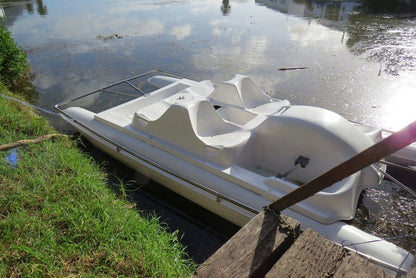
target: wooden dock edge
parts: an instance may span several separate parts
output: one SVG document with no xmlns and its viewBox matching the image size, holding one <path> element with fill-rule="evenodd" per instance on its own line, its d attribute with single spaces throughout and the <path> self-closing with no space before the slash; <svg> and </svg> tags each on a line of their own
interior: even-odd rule
<svg viewBox="0 0 416 278">
<path fill-rule="evenodd" d="M 370 262 L 366 259 L 324 238 L 314 231 L 307 229 L 300 235 L 300 224 L 295 220 L 282 215 L 277 216 L 269 211 L 262 211 L 203 263 L 195 272 L 193 277 L 296 277 L 394 277 L 393 272 L 387 272 L 382 268 Z"/>
<path fill-rule="evenodd" d="M 201 265 L 196 271 L 192 277 L 263 277 L 275 263 L 293 243 L 298 236 L 300 231 L 300 222 L 282 215 L 276 215 L 267 211 L 262 211 L 246 225 L 242 228 L 228 241 Z"/>
</svg>

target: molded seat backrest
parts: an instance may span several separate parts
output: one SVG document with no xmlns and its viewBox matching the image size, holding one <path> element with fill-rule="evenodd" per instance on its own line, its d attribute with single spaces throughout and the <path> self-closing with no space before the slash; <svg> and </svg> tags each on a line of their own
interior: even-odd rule
<svg viewBox="0 0 416 278">
<path fill-rule="evenodd" d="M 209 95 L 209 98 L 213 99 L 214 101 L 226 104 L 233 105 L 243 108 L 244 108 L 238 89 L 234 84 L 232 84 L 224 82 L 224 83 L 218 85 L 216 89 Z"/>
<path fill-rule="evenodd" d="M 250 78 L 246 76 L 240 75 L 235 75 L 234 78 L 219 85 L 215 90 L 209 97 L 214 100 L 220 102 L 237 106 L 243 108 L 254 108 L 260 105 L 272 102 L 271 101 L 270 97 L 260 90 Z"/>
<path fill-rule="evenodd" d="M 236 75 L 237 78 L 239 78 L 239 84 L 240 88 L 239 89 L 242 100 L 243 103 L 246 108 L 254 108 L 260 105 L 262 105 L 270 102 L 271 100 L 269 96 L 268 96 L 258 88 L 252 80 L 251 78 L 244 76 L 240 75 Z"/>
<path fill-rule="evenodd" d="M 196 137 L 193 130 L 188 111 L 187 109 L 179 105 L 162 105 L 166 109 L 157 117 L 143 117 L 144 114 L 140 111 L 136 112 L 131 125 L 135 128 L 155 138 L 159 138 L 171 143 L 182 147 L 195 145 L 199 141 Z"/>
<path fill-rule="evenodd" d="M 198 103 L 192 108 L 196 110 L 193 117 L 195 117 L 192 121 L 194 129 L 197 135 L 202 137 L 213 136 L 226 133 L 232 132 L 238 129 L 237 127 L 231 124 L 224 121 L 218 114 L 214 108 L 209 101 L 202 101 Z"/>
<path fill-rule="evenodd" d="M 178 147 L 190 153 L 204 158 L 220 165 L 228 167 L 250 137 L 250 133 L 232 124 L 226 122 L 217 114 L 215 110 L 209 102 L 205 100 L 197 100 L 193 103 L 188 103 L 188 105 L 173 104 L 169 106 L 159 118 L 152 120 L 147 120 L 142 117 L 142 112 L 135 113 L 131 126 L 136 129 L 146 133 L 152 137 L 152 140 L 160 139 L 170 144 Z"/>
</svg>

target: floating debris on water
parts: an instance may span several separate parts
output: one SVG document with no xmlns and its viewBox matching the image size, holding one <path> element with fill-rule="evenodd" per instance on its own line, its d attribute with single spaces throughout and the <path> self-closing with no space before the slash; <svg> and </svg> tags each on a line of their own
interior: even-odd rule
<svg viewBox="0 0 416 278">
<path fill-rule="evenodd" d="M 282 68 L 278 68 L 279 71 L 295 70 L 309 69 L 307 68 L 309 67 L 286 67 L 288 68 L 284 67 Z"/>
<path fill-rule="evenodd" d="M 123 36 L 119 34 L 115 34 L 117 33 L 106 36 L 102 36 L 100 35 L 96 37 L 96 39 L 101 40 L 105 42 L 106 41 L 117 39 L 119 39 L 123 38 Z"/>
</svg>

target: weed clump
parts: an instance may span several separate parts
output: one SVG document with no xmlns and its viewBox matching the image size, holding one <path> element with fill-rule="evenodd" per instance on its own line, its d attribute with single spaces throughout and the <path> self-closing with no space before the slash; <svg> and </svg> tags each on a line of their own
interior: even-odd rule
<svg viewBox="0 0 416 278">
<path fill-rule="evenodd" d="M 24 52 L 21 47 L 17 46 L 12 37 L 10 33 L 5 27 L 0 25 L 0 81 L 7 86 L 9 86 L 29 69 L 29 66 L 27 62 L 27 58 Z"/>
</svg>

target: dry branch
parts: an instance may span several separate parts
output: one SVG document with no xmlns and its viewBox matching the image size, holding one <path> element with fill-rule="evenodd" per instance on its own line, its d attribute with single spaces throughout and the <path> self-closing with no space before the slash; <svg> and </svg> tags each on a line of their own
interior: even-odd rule
<svg viewBox="0 0 416 278">
<path fill-rule="evenodd" d="M 30 144 L 34 144 L 39 143 L 43 141 L 60 137 L 71 137 L 70 135 L 60 134 L 55 133 L 53 134 L 43 135 L 34 139 L 26 139 L 17 141 L 12 143 L 0 145 L 0 151 L 3 151 L 7 150 L 26 145 Z"/>
</svg>

